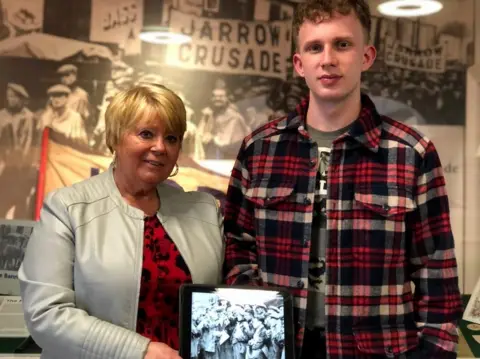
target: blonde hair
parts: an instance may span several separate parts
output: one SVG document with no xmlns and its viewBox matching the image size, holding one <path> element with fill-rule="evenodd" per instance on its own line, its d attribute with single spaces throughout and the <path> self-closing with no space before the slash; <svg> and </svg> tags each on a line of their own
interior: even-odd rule
<svg viewBox="0 0 480 359">
<path fill-rule="evenodd" d="M 151 122 L 159 119 L 164 123 L 166 130 L 178 136 L 182 139 L 186 129 L 186 110 L 183 102 L 180 97 L 171 90 L 162 85 L 152 84 L 142 84 L 120 92 L 113 97 L 107 108 L 105 115 L 106 145 L 112 153 L 120 141 L 125 132 L 130 131 L 140 122 L 145 121 Z M 158 115 L 152 117 L 152 113 Z"/>
</svg>

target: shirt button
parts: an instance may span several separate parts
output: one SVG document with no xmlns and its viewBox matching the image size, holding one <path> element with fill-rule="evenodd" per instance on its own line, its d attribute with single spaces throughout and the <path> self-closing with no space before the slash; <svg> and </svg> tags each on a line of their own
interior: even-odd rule
<svg viewBox="0 0 480 359">
<path fill-rule="evenodd" d="M 310 160 L 310 162 L 309 163 L 311 168 L 315 167 L 316 163 L 316 161 L 314 160 Z"/>
<path fill-rule="evenodd" d="M 303 288 L 304 286 L 304 282 L 301 280 L 300 279 L 297 283 L 297 287 L 299 288 Z"/>
<path fill-rule="evenodd" d="M 391 346 L 387 346 L 385 349 L 385 351 L 387 358 L 394 358 L 393 349 Z"/>
<path fill-rule="evenodd" d="M 382 210 L 389 211 L 390 210 L 390 206 L 387 204 L 383 204 L 382 208 L 384 209 Z"/>
<path fill-rule="evenodd" d="M 307 197 L 305 197 L 304 200 L 304 204 L 309 205 L 311 204 L 311 200 Z"/>
</svg>

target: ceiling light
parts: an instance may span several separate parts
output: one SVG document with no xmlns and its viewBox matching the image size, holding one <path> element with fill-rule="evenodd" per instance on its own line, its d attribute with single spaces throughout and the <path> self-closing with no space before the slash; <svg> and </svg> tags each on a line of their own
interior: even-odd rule
<svg viewBox="0 0 480 359">
<path fill-rule="evenodd" d="M 145 28 L 140 32 L 139 37 L 142 41 L 155 44 L 181 44 L 191 42 L 192 38 L 189 36 L 184 34 L 171 32 L 168 28 L 156 27 L 149 28 Z"/>
<path fill-rule="evenodd" d="M 434 13 L 438 12 L 444 7 L 439 1 L 435 0 L 389 0 L 377 6 L 378 11 L 384 15 L 390 16 L 401 17 L 413 17 L 430 15 Z"/>
</svg>

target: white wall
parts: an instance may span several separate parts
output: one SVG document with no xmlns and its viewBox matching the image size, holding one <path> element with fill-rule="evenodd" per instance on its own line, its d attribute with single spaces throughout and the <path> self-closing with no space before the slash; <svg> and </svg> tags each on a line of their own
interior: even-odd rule
<svg viewBox="0 0 480 359">
<path fill-rule="evenodd" d="M 465 235 L 462 241 L 457 242 L 457 252 L 463 287 L 462 288 L 464 293 L 471 293 L 477 281 L 480 280 L 480 192 L 479 188 L 480 184 L 480 157 L 476 157 L 477 150 L 480 145 L 480 4 L 476 4 L 475 9 L 475 18 L 476 22 L 475 31 L 475 54 L 476 64 L 469 69 L 467 76 L 467 100 L 466 123 L 465 160 Z"/>
</svg>

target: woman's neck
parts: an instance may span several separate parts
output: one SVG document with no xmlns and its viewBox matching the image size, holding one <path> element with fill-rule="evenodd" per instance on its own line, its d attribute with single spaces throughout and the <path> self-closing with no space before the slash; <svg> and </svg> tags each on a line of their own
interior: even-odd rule
<svg viewBox="0 0 480 359">
<path fill-rule="evenodd" d="M 154 215 L 160 207 L 160 200 L 155 186 L 149 185 L 143 185 L 137 181 L 129 180 L 127 176 L 123 176 L 120 171 L 115 169 L 113 173 L 114 180 L 121 195 L 128 204 L 143 211 L 148 216 Z"/>
</svg>

